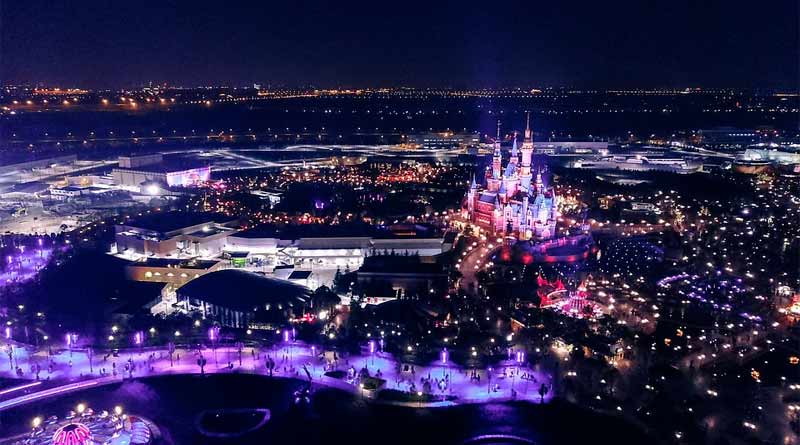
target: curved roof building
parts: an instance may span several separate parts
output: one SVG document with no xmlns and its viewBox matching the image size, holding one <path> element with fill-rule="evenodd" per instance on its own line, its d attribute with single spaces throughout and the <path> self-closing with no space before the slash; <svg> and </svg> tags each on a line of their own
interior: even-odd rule
<svg viewBox="0 0 800 445">
<path fill-rule="evenodd" d="M 267 277 L 260 274 L 236 269 L 228 269 L 206 274 L 191 281 L 177 290 L 178 304 L 190 312 L 200 312 L 204 318 L 212 319 L 225 326 L 240 328 L 269 328 L 285 324 L 291 317 L 300 315 L 305 305 L 310 302 L 311 292 L 308 288 L 286 281 Z"/>
</svg>

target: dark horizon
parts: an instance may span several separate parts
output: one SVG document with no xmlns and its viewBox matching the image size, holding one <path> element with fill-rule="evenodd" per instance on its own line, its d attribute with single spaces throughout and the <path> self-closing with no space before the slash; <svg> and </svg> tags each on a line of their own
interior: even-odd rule
<svg viewBox="0 0 800 445">
<path fill-rule="evenodd" d="M 34 84 L 103 89 L 166 83 L 177 86 L 230 85 L 346 87 L 487 88 L 525 87 L 623 88 L 691 88 L 797 89 L 799 82 L 798 4 L 789 1 L 769 8 L 751 8 L 745 1 L 695 3 L 687 0 L 653 4 L 608 5 L 584 1 L 569 8 L 516 1 L 487 4 L 466 3 L 379 5 L 364 3 L 330 6 L 315 1 L 298 4 L 237 4 L 221 6 L 214 2 L 83 2 L 79 3 L 36 1 L 4 3 L 0 7 L 0 84 Z"/>
</svg>

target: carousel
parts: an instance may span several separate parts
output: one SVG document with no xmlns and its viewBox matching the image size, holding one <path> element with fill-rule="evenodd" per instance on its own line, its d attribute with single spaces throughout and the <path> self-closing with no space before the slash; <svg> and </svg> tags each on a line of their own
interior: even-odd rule
<svg viewBox="0 0 800 445">
<path fill-rule="evenodd" d="M 118 406 L 110 412 L 106 410 L 97 412 L 83 404 L 78 404 L 75 409 L 62 418 L 54 415 L 46 418 L 38 417 L 32 421 L 32 430 L 27 437 L 14 443 L 18 445 L 148 445 L 154 443 L 156 429 L 152 422 L 141 417 L 124 413 L 122 407 Z"/>
<path fill-rule="evenodd" d="M 574 290 L 567 289 L 559 278 L 554 281 L 549 281 L 540 276 L 537 279 L 539 287 L 540 306 L 544 308 L 549 308 L 563 313 L 572 317 L 579 318 L 597 319 L 603 315 L 602 306 L 597 302 L 592 300 L 584 283 L 582 283 Z"/>
</svg>

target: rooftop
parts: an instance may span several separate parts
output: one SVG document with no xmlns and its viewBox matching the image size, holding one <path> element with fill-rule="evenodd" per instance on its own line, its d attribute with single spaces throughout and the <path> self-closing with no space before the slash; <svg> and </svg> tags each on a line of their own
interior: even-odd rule
<svg viewBox="0 0 800 445">
<path fill-rule="evenodd" d="M 422 238 L 432 238 L 438 236 L 437 230 L 428 226 L 407 224 L 387 226 L 376 226 L 365 224 L 353 223 L 332 225 L 323 224 L 285 225 L 281 226 L 275 225 L 263 225 L 239 232 L 234 236 L 244 238 L 277 238 L 287 240 L 294 240 L 302 238 L 321 238 L 358 237 L 385 238 L 410 239 L 417 237 Z"/>
<path fill-rule="evenodd" d="M 207 224 L 216 223 L 223 224 L 231 222 L 237 219 L 225 215 L 213 213 L 171 212 L 157 212 L 130 219 L 124 225 L 162 233 L 169 232 L 201 224 Z"/>
<path fill-rule="evenodd" d="M 289 306 L 301 306 L 310 300 L 311 292 L 308 288 L 288 281 L 272 278 L 259 274 L 236 269 L 227 269 L 206 274 L 193 280 L 181 287 L 177 291 L 180 296 L 204 301 L 216 305 L 240 311 L 249 312 L 260 306 L 267 304 L 283 304 Z"/>
<path fill-rule="evenodd" d="M 167 158 L 160 162 L 131 168 L 119 167 L 115 167 L 123 170 L 127 170 L 160 173 L 167 173 L 199 168 L 208 167 L 208 163 L 198 161 L 185 158 Z"/>
<path fill-rule="evenodd" d="M 432 275 L 443 275 L 444 273 L 441 265 L 436 263 L 421 262 L 418 257 L 414 256 L 396 255 L 378 255 L 365 258 L 362 266 L 357 273 L 401 274 Z"/>
<path fill-rule="evenodd" d="M 312 272 L 310 271 L 294 271 L 289 275 L 288 279 L 291 280 L 300 280 L 307 279 L 311 276 Z"/>
</svg>

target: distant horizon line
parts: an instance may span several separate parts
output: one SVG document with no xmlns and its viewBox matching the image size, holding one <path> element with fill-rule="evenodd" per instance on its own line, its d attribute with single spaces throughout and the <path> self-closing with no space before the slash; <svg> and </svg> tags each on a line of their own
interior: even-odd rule
<svg viewBox="0 0 800 445">
<path fill-rule="evenodd" d="M 800 85 L 796 87 L 776 87 L 772 86 L 758 87 L 706 86 L 646 86 L 628 87 L 610 86 L 602 87 L 598 86 L 586 87 L 565 85 L 555 86 L 520 86 L 486 87 L 434 86 L 413 86 L 405 85 L 383 86 L 330 86 L 265 84 L 256 82 L 248 85 L 186 85 L 170 84 L 165 82 L 130 86 L 104 87 L 92 87 L 73 85 L 59 85 L 42 82 L 30 83 L 31 82 L 12 83 L 0 83 L 0 89 L 14 89 L 18 88 L 31 89 L 79 90 L 88 92 L 103 91 L 119 91 L 152 88 L 158 88 L 180 90 L 226 89 L 243 90 L 253 89 L 269 91 L 274 90 L 322 91 L 335 92 L 352 92 L 361 91 L 372 92 L 405 90 L 416 91 L 506 91 L 534 92 L 552 90 L 567 90 L 575 92 L 691 92 L 714 91 L 764 91 L 794 93 L 800 92 Z"/>
</svg>

